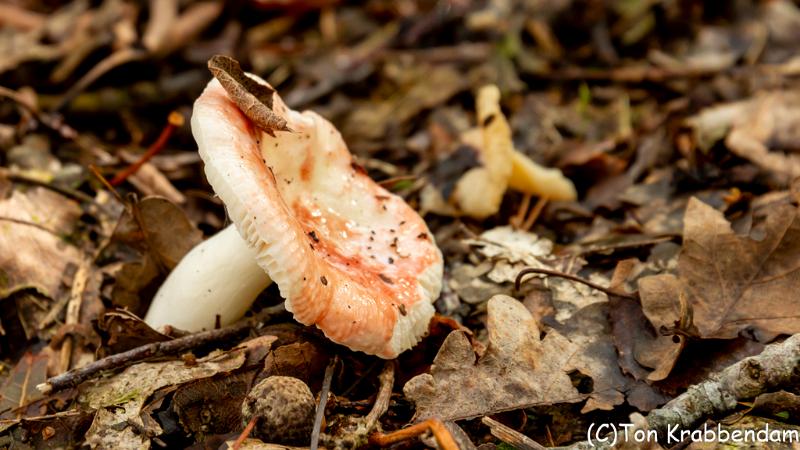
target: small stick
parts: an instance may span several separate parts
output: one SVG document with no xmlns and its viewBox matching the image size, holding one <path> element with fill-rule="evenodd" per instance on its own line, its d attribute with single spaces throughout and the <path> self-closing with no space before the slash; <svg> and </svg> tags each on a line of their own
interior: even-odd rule
<svg viewBox="0 0 800 450">
<path fill-rule="evenodd" d="M 157 139 L 136 162 L 130 165 L 118 173 L 110 182 L 110 186 L 117 186 L 124 182 L 127 178 L 139 170 L 139 168 L 162 150 L 169 139 L 177 128 L 183 126 L 185 120 L 183 116 L 176 111 L 172 111 L 168 117 L 167 125 L 163 129 Z"/>
<path fill-rule="evenodd" d="M 63 187 L 47 182 L 20 174 L 10 172 L 8 169 L 0 168 L 0 176 L 5 177 L 12 182 L 21 183 L 37 186 L 53 191 L 76 200 L 88 203 L 93 203 L 94 199 L 90 196 L 82 192 L 76 190 Z"/>
<path fill-rule="evenodd" d="M 424 421 L 406 428 L 402 429 L 386 434 L 378 432 L 372 434 L 369 440 L 370 444 L 384 448 L 395 443 L 403 441 L 420 436 L 429 430 L 433 433 L 440 450 L 459 450 L 459 448 L 446 426 L 437 418 L 431 418 Z"/>
<path fill-rule="evenodd" d="M 276 313 L 275 309 L 270 308 L 249 319 L 227 327 L 213 330 L 196 333 L 168 341 L 151 343 L 124 352 L 111 355 L 79 368 L 71 370 L 51 378 L 44 383 L 37 385 L 37 389 L 46 394 L 76 386 L 83 382 L 96 376 L 102 371 L 128 366 L 148 358 L 178 353 L 210 343 L 230 338 L 257 326 L 262 321 L 271 315 Z"/>
<path fill-rule="evenodd" d="M 377 182 L 380 186 L 389 189 L 395 184 L 402 181 L 413 181 L 419 178 L 415 175 L 401 175 L 382 180 Z"/>
<path fill-rule="evenodd" d="M 232 446 L 232 450 L 238 450 L 243 443 L 249 436 L 252 431 L 259 416 L 254 414 L 250 421 L 248 422 L 246 426 L 242 432 L 233 444 Z"/>
<path fill-rule="evenodd" d="M 329 395 L 334 369 L 339 359 L 337 354 L 331 361 L 326 368 L 322 387 L 320 394 L 319 404 L 317 406 L 309 450 L 317 450 L 318 448 L 323 418 Z"/>
<path fill-rule="evenodd" d="M 383 369 L 379 376 L 380 386 L 375 402 L 370 412 L 365 418 L 367 434 L 374 428 L 378 420 L 388 409 L 394 382 L 394 363 L 388 360 L 384 365 Z"/>
<path fill-rule="evenodd" d="M 108 181 L 102 174 L 98 168 L 98 167 L 93 164 L 89 164 L 88 168 L 93 175 L 101 182 L 106 189 L 110 191 L 120 204 L 129 206 L 119 193 Z"/>
<path fill-rule="evenodd" d="M 22 95 L 12 89 L 0 85 L 0 97 L 5 97 L 15 102 L 30 113 L 37 120 L 49 128 L 57 132 L 66 139 L 73 140 L 78 136 L 77 132 L 72 128 L 63 122 L 60 117 L 54 114 L 47 114 L 41 111 L 36 104 L 32 104 Z"/>
<path fill-rule="evenodd" d="M 511 445 L 515 448 L 521 450 L 545 450 L 546 448 L 532 439 L 513 429 L 487 416 L 482 418 L 482 423 L 489 427 L 491 434 L 506 443 Z"/>
<path fill-rule="evenodd" d="M 532 273 L 541 274 L 563 278 L 584 284 L 592 288 L 607 294 L 634 300 L 638 300 L 638 294 L 619 291 L 605 287 L 578 276 L 549 269 L 528 267 L 519 272 L 515 280 L 515 289 L 519 290 L 524 276 Z"/>
<path fill-rule="evenodd" d="M 74 276 L 69 298 L 67 305 L 67 309 L 65 325 L 76 325 L 79 321 L 84 292 L 90 276 L 91 265 L 93 261 L 87 258 L 83 258 L 80 263 L 77 271 Z M 59 373 L 67 372 L 70 367 L 72 358 L 74 342 L 73 336 L 67 335 L 62 343 L 59 364 Z"/>
</svg>

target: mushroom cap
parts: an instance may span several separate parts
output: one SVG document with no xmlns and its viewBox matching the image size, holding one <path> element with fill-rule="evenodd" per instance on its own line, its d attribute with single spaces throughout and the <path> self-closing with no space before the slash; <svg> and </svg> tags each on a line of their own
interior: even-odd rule
<svg viewBox="0 0 800 450">
<path fill-rule="evenodd" d="M 340 134 L 332 124 L 314 112 L 299 113 L 288 108 L 276 93 L 273 99 L 273 111 L 285 119 L 292 132 L 277 131 L 274 137 L 260 129 L 242 113 L 217 80 L 212 80 L 193 106 L 192 128 L 209 182 L 224 203 L 241 236 L 257 251 L 257 262 L 278 286 L 289 310 L 298 322 L 319 327 L 329 339 L 353 349 L 390 359 L 416 344 L 426 331 L 434 310 L 432 303 L 440 294 L 443 268 L 442 256 L 422 218 L 400 198 L 380 187 L 355 163 Z M 266 85 L 259 77 L 250 77 Z"/>
</svg>

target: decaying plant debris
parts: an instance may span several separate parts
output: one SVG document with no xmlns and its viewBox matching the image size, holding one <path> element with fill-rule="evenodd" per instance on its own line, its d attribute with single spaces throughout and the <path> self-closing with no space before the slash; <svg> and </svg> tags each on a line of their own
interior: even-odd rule
<svg viewBox="0 0 800 450">
<path fill-rule="evenodd" d="M 730 429 L 798 430 L 799 316 L 800 100 L 800 4 L 789 0 L 723 2 L 427 0 L 345 2 L 334 0 L 244 1 L 16 0 L 0 4 L 0 448 L 380 448 L 590 448 L 587 432 L 593 423 L 629 423 L 661 434 L 671 425 L 690 430 L 711 423 Z M 353 171 L 362 171 L 422 215 L 444 257 L 444 282 L 426 338 L 389 362 L 334 344 L 316 329 L 296 323 L 274 285 L 261 293 L 246 318 L 199 334 L 173 328 L 154 330 L 141 320 L 160 285 L 188 251 L 230 224 L 225 208 L 208 185 L 190 128 L 191 105 L 214 75 L 253 126 L 269 135 L 295 132 L 272 108 L 275 91 L 294 111 L 311 110 L 331 121 L 354 156 Z M 245 71 L 265 79 L 275 90 L 253 81 Z M 312 247 L 321 239 L 317 232 L 304 235 Z M 661 443 L 617 448 L 664 448 Z"/>
</svg>

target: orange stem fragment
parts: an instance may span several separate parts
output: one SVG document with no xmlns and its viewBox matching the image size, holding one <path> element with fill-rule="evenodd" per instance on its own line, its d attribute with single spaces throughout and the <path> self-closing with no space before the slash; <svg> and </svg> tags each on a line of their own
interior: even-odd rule
<svg viewBox="0 0 800 450">
<path fill-rule="evenodd" d="M 258 418 L 258 415 L 253 415 L 253 416 L 246 426 L 242 432 L 233 444 L 232 446 L 232 450 L 239 450 L 244 441 L 248 438 L 252 431 Z"/>
<path fill-rule="evenodd" d="M 384 448 L 392 444 L 416 437 L 430 430 L 433 434 L 441 450 L 458 450 L 459 448 L 451 434 L 442 421 L 437 418 L 432 418 L 403 429 L 386 434 L 378 432 L 372 434 L 369 439 L 370 444 Z"/>
<path fill-rule="evenodd" d="M 175 110 L 168 115 L 168 122 L 157 139 L 136 162 L 130 165 L 117 174 L 109 183 L 113 186 L 117 186 L 124 182 L 127 178 L 136 172 L 139 168 L 162 150 L 175 129 L 183 125 L 185 121 L 184 117 Z"/>
</svg>

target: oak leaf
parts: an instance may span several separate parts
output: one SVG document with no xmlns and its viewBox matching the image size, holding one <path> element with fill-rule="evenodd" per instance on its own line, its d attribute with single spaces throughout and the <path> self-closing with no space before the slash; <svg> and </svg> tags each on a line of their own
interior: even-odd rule
<svg viewBox="0 0 800 450">
<path fill-rule="evenodd" d="M 747 328 L 758 336 L 764 338 L 779 334 L 791 334 L 800 332 L 797 293 L 800 288 L 800 220 L 797 208 L 788 204 L 776 205 L 767 213 L 762 226 L 756 229 L 748 236 L 737 235 L 721 212 L 693 197 L 687 207 L 684 222 L 684 240 L 678 263 L 678 279 L 674 280 L 672 275 L 663 274 L 639 280 L 644 311 L 653 324 L 675 322 L 681 294 L 685 296 L 693 316 L 692 321 L 698 335 L 703 338 L 731 339 Z M 669 291 L 648 288 L 660 284 L 675 286 Z M 672 301 L 673 308 L 662 307 Z M 654 304 L 663 306 L 658 308 L 651 308 Z M 668 294 L 672 299 L 663 299 Z M 672 317 L 665 319 L 664 314 Z"/>
</svg>

